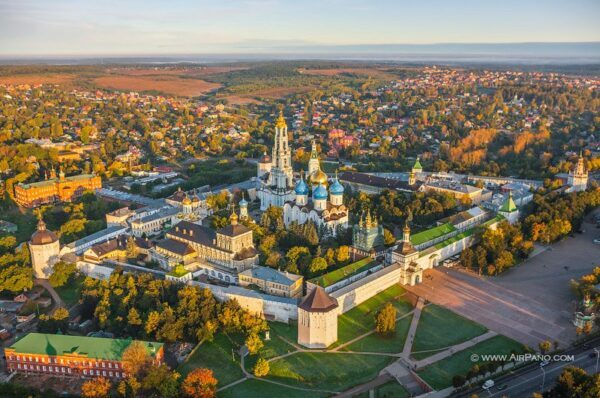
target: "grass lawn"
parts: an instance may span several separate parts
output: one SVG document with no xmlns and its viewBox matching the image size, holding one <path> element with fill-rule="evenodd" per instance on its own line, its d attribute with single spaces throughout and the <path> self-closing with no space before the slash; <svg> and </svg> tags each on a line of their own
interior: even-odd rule
<svg viewBox="0 0 600 398">
<path fill-rule="evenodd" d="M 188 359 L 188 361 L 183 363 L 179 366 L 178 370 L 184 378 L 192 369 L 203 367 L 208 368 L 213 370 L 215 376 L 219 382 L 218 386 L 224 386 L 245 376 L 240 367 L 238 351 L 239 347 L 231 341 L 227 335 L 220 333 L 215 336 L 213 342 L 206 342 L 199 346 Z M 232 348 L 235 352 L 235 361 L 232 360 Z"/>
<path fill-rule="evenodd" d="M 352 276 L 359 273 L 367 270 L 372 267 L 376 265 L 376 262 L 369 257 L 367 257 L 347 265 L 338 269 L 327 273 L 318 277 L 311 279 L 310 282 L 325 288 L 338 282 L 344 279 Z"/>
<path fill-rule="evenodd" d="M 303 398 L 308 396 L 317 398 L 322 397 L 326 397 L 330 394 L 324 393 L 303 391 L 285 387 L 254 379 L 250 379 L 218 393 L 219 398 L 254 398 L 275 397 L 298 398 Z"/>
<path fill-rule="evenodd" d="M 356 385 L 369 381 L 378 375 L 380 371 L 395 359 L 390 357 L 371 355 L 338 354 L 317 352 L 300 352 L 285 358 L 270 362 L 270 372 L 268 378 L 285 384 L 332 391 L 341 391 Z"/>
<path fill-rule="evenodd" d="M 414 234 L 410 236 L 410 240 L 413 245 L 419 245 L 429 241 L 443 236 L 452 232 L 456 230 L 454 226 L 450 223 L 446 223 L 436 227 L 428 229 L 424 231 Z"/>
<path fill-rule="evenodd" d="M 398 353 L 402 352 L 412 318 L 412 314 L 406 317 L 397 321 L 395 335 L 388 337 L 383 337 L 375 333 L 367 336 L 341 349 L 344 351 L 371 352 L 392 353 Z"/>
<path fill-rule="evenodd" d="M 429 350 L 438 350 L 463 342 L 480 335 L 488 331 L 485 327 L 460 316 L 449 310 L 436 305 L 430 304 L 425 307 L 422 312 L 417 329 L 412 351 L 415 352 Z M 412 354 L 413 358 L 418 359 L 423 359 L 436 353 L 433 351 L 431 352 Z"/>
<path fill-rule="evenodd" d="M 376 389 L 376 395 L 375 393 L 376 398 L 408 398 L 409 394 L 407 390 L 401 385 L 395 381 L 391 381 L 385 384 L 384 384 Z"/>
<path fill-rule="evenodd" d="M 270 341 L 264 341 L 264 346 L 259 353 L 259 355 L 255 355 L 247 356 L 245 360 L 245 368 L 251 373 L 257 359 L 261 356 L 268 359 L 290 352 L 296 351 L 297 349 L 280 338 L 281 336 L 293 343 L 297 343 L 297 323 L 288 324 L 277 322 L 269 322 L 270 332 Z M 262 333 L 260 337 L 264 337 Z"/>
<path fill-rule="evenodd" d="M 390 302 L 397 308 L 397 316 L 410 312 L 413 308 L 411 304 L 403 299 L 398 297 L 406 292 L 399 284 L 392 286 L 369 299 L 347 312 L 338 317 L 338 341 L 332 346 L 334 347 L 357 337 L 375 328 L 375 316 L 377 312 L 385 303 Z"/>
<path fill-rule="evenodd" d="M 60 287 L 55 288 L 55 290 L 59 295 L 63 301 L 67 304 L 68 307 L 72 306 L 78 302 L 83 282 L 85 279 L 85 275 L 80 275 L 72 281 L 65 285 Z"/>
<path fill-rule="evenodd" d="M 465 375 L 474 364 L 469 357 L 475 353 L 480 355 L 485 354 L 510 354 L 512 349 L 518 353 L 524 352 L 524 346 L 517 342 L 504 336 L 496 336 L 476 344 L 476 345 L 426 367 L 417 372 L 423 379 L 435 389 L 442 389 L 452 385 L 452 377 L 458 374 Z"/>
</svg>

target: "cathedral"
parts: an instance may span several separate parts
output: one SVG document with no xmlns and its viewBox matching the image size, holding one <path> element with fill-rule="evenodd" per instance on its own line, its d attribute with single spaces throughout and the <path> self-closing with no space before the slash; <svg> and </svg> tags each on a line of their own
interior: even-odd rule
<svg viewBox="0 0 600 398">
<path fill-rule="evenodd" d="M 362 214 L 357 224 L 353 228 L 353 247 L 365 253 L 369 253 L 373 250 L 377 252 L 384 244 L 384 237 L 383 226 L 377 222 L 376 217 L 372 217 L 370 211 Z"/>
<path fill-rule="evenodd" d="M 275 126 L 275 140 L 271 158 L 267 154 L 259 161 L 257 173 L 259 184 L 257 195 L 261 202 L 261 210 L 265 210 L 272 206 L 282 207 L 284 222 L 286 226 L 294 222 L 301 224 L 312 221 L 323 235 L 335 236 L 339 227 L 348 228 L 348 211 L 343 202 L 344 188 L 336 176 L 330 187 L 327 175 L 321 170 L 316 143 L 313 141 L 306 179 L 301 175 L 294 183 L 293 172 L 291 165 L 291 152 L 289 147 L 286 123 L 281 113 Z"/>
</svg>

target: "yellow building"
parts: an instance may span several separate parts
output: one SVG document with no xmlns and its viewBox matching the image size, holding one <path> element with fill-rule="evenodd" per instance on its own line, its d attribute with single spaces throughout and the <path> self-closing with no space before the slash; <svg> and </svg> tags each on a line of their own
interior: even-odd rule
<svg viewBox="0 0 600 398">
<path fill-rule="evenodd" d="M 302 293 L 302 276 L 286 272 L 282 272 L 268 267 L 255 267 L 241 272 L 238 276 L 240 286 L 246 287 L 253 285 L 257 287 L 262 291 L 268 294 L 285 297 L 300 297 Z"/>
<path fill-rule="evenodd" d="M 42 204 L 60 202 L 67 202 L 80 197 L 86 190 L 96 190 L 102 188 L 101 178 L 93 174 L 84 174 L 66 177 L 62 171 L 61 171 L 57 179 L 54 175 L 47 179 L 42 181 L 26 184 L 22 183 L 15 186 L 15 200 L 20 206 L 27 207 L 34 207 Z"/>
</svg>

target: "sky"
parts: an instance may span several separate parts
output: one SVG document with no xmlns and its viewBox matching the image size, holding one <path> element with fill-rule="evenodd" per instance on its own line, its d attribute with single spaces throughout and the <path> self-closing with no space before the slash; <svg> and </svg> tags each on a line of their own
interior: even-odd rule
<svg viewBox="0 0 600 398">
<path fill-rule="evenodd" d="M 0 55 L 139 55 L 257 53 L 323 45 L 336 46 L 377 44 L 491 43 L 538 42 L 600 42 L 600 0 L 321 0 L 162 0 L 0 0 Z"/>
</svg>

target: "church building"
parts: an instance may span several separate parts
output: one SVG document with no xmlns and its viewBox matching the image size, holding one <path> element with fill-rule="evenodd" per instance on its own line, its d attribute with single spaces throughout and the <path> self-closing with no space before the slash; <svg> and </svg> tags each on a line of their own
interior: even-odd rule
<svg viewBox="0 0 600 398">
<path fill-rule="evenodd" d="M 280 114 L 275 127 L 275 133 L 274 144 L 271 159 L 266 155 L 259 161 L 257 174 L 258 180 L 257 195 L 261 203 L 260 211 L 265 211 L 271 206 L 283 207 L 284 203 L 294 198 L 293 183 L 293 173 L 291 161 L 291 151 L 289 146 L 287 126 L 282 114 Z"/>
</svg>

